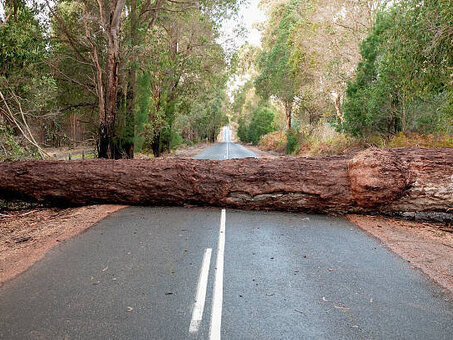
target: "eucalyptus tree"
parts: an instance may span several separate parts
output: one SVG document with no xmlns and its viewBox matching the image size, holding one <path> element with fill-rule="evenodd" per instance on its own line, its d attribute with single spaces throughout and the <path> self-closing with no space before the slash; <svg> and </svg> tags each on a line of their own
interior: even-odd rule
<svg viewBox="0 0 453 340">
<path fill-rule="evenodd" d="M 187 116 L 193 113 L 193 107 L 198 107 L 199 113 L 203 111 L 204 116 L 213 118 L 209 110 L 201 109 L 206 107 L 208 103 L 216 103 L 224 88 L 227 79 L 225 55 L 223 49 L 217 42 L 217 32 L 216 23 L 205 13 L 199 9 L 191 9 L 181 13 L 162 14 L 156 22 L 154 30 L 146 36 L 138 58 L 143 61 L 138 74 L 140 86 L 146 86 L 146 91 L 138 87 L 139 97 L 137 104 L 137 119 L 140 123 L 137 131 L 139 144 L 143 142 L 142 134 L 146 135 L 147 142 L 145 146 L 152 148 L 154 155 L 159 156 L 161 152 L 170 149 L 172 139 L 175 135 L 174 123 L 179 115 Z M 211 112 L 216 112 L 221 105 L 215 104 Z"/>
<path fill-rule="evenodd" d="M 348 85 L 346 101 L 344 106 L 345 118 L 345 129 L 356 135 L 366 135 L 378 133 L 388 136 L 400 132 L 414 132 L 428 133 L 445 132 L 452 133 L 453 120 L 452 89 L 453 48 L 451 42 L 453 34 L 451 23 L 453 19 L 453 4 L 448 1 L 430 1 L 407 0 L 398 2 L 379 14 L 372 31 L 361 45 L 361 53 L 363 60 L 358 66 L 356 79 Z"/>
<path fill-rule="evenodd" d="M 3 1 L 3 18 L 0 18 L 0 158 L 14 158 L 16 153 L 22 156 L 27 156 L 37 151 L 38 156 L 44 156 L 36 137 L 41 131 L 41 124 L 51 120 L 53 99 L 55 84 L 44 63 L 48 55 L 43 27 L 35 17 L 38 10 L 37 6 L 28 7 L 24 1 Z M 24 143 L 17 142 L 22 139 Z"/>
<path fill-rule="evenodd" d="M 52 2 L 46 1 L 52 20 L 52 39 L 55 45 L 60 45 L 59 51 L 65 50 L 68 56 L 86 72 L 70 72 L 62 75 L 60 64 L 54 63 L 56 72 L 95 97 L 99 112 L 98 145 L 98 156 L 112 158 L 133 157 L 133 144 L 135 133 L 135 121 L 134 116 L 137 109 L 137 72 L 146 67 L 146 62 L 139 57 L 151 49 L 148 44 L 164 39 L 169 28 L 165 21 L 190 12 L 197 11 L 206 16 L 206 20 L 217 21 L 228 15 L 237 8 L 238 0 L 175 1 L 165 0 L 118 0 L 114 1 L 98 0 L 66 0 Z M 160 56 L 153 55 L 149 58 L 160 59 Z"/>
<path fill-rule="evenodd" d="M 270 17 L 263 41 L 263 51 L 258 57 L 257 63 L 259 74 L 255 81 L 255 85 L 258 94 L 265 98 L 274 97 L 281 101 L 285 108 L 287 130 L 291 128 L 293 107 L 295 102 L 299 85 L 299 81 L 290 63 L 292 48 L 290 38 L 291 33 L 300 18 L 298 10 L 301 0 L 291 0 L 287 3 L 280 3 L 270 7 L 269 11 Z"/>
</svg>

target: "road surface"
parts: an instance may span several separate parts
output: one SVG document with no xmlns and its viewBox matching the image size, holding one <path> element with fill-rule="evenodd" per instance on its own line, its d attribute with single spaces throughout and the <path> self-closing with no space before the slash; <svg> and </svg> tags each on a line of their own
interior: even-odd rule
<svg viewBox="0 0 453 340">
<path fill-rule="evenodd" d="M 450 298 L 420 273 L 368 235 L 342 218 L 313 215 L 267 212 L 250 212 L 209 208 L 131 207 L 108 217 L 87 231 L 52 250 L 29 270 L 0 289 L 0 339 L 301 339 L 453 339 L 453 305 Z M 203 151 L 197 158 L 225 158 L 255 156 L 251 152 L 239 145 L 230 142 L 229 131 L 224 131 L 225 141 Z"/>
</svg>

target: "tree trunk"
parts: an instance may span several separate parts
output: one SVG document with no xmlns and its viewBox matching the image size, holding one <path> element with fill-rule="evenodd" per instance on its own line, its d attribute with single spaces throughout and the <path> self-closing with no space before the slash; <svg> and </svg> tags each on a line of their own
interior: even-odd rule
<svg viewBox="0 0 453 340">
<path fill-rule="evenodd" d="M 351 156 L 316 158 L 238 159 L 221 161 L 185 159 L 113 160 L 59 161 L 33 161 L 0 163 L 0 196 L 26 198 L 58 204 L 84 204 L 113 203 L 139 205 L 208 205 L 231 208 L 336 213 L 358 212 L 417 213 L 443 214 L 451 219 L 453 203 L 453 189 L 451 178 L 453 171 L 453 149 L 402 149 L 387 150 L 370 149 Z"/>
<path fill-rule="evenodd" d="M 109 7 L 107 19 L 105 16 L 105 8 L 102 6 L 103 2 L 99 1 L 101 15 L 103 26 L 106 31 L 108 44 L 107 45 L 106 85 L 105 92 L 105 111 L 100 120 L 99 129 L 98 154 L 98 158 L 116 158 L 117 152 L 114 145 L 115 133 L 115 123 L 117 108 L 117 98 L 119 77 L 118 77 L 120 32 L 121 18 L 121 14 L 125 5 L 125 0 L 108 1 Z"/>
<path fill-rule="evenodd" d="M 289 130 L 291 129 L 292 125 L 292 102 L 285 102 L 285 107 L 286 129 Z"/>
<path fill-rule="evenodd" d="M 341 125 L 344 121 L 343 112 L 342 113 L 341 102 L 341 97 L 339 94 L 335 97 L 334 101 L 334 105 L 336 110 L 336 114 L 339 122 Z"/>
<path fill-rule="evenodd" d="M 160 130 L 155 130 L 153 139 L 151 145 L 151 147 L 153 152 L 153 156 L 156 157 L 160 157 L 161 153 L 161 139 Z"/>
<path fill-rule="evenodd" d="M 137 87 L 137 63 L 136 48 L 138 45 L 138 26 L 137 5 L 136 0 L 130 0 L 130 24 L 129 41 L 132 48 L 128 76 L 128 83 L 126 95 L 126 129 L 124 139 L 123 150 L 127 158 L 132 159 L 134 158 L 134 147 L 135 125 L 135 111 Z"/>
</svg>

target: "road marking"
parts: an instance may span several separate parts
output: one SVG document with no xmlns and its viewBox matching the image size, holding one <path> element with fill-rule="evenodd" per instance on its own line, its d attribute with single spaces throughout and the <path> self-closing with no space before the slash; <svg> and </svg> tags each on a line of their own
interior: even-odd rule
<svg viewBox="0 0 453 340">
<path fill-rule="evenodd" d="M 217 253 L 215 273 L 214 289 L 213 298 L 211 319 L 210 332 L 210 340 L 220 340 L 221 336 L 221 320 L 222 316 L 223 294 L 223 277 L 224 259 L 225 237 L 225 228 L 226 212 L 223 208 L 221 212 L 220 224 L 220 228 Z"/>
<path fill-rule="evenodd" d="M 229 142 L 227 142 L 227 148 L 226 159 L 229 159 Z"/>
<path fill-rule="evenodd" d="M 197 333 L 202 320 L 205 302 L 209 271 L 211 258 L 212 248 L 207 248 L 204 253 L 197 287 L 197 291 L 190 325 L 189 330 L 190 333 Z"/>
</svg>

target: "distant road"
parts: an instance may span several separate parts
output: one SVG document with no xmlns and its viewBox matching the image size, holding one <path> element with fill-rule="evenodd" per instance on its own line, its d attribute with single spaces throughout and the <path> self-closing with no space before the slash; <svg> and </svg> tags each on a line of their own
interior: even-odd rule
<svg viewBox="0 0 453 340">
<path fill-rule="evenodd" d="M 236 143 L 231 142 L 231 130 L 225 126 L 220 136 L 223 138 L 223 142 L 214 145 L 204 150 L 194 157 L 196 159 L 211 159 L 218 160 L 238 158 L 257 157 L 254 153 L 241 145 Z"/>
<path fill-rule="evenodd" d="M 321 339 L 453 339 L 453 304 L 447 295 L 402 259 L 389 251 L 376 240 L 344 219 L 327 216 L 269 212 L 253 212 L 214 208 L 132 207 L 112 215 L 85 232 L 49 252 L 47 256 L 22 275 L 0 288 L 0 339 Z M 204 150 L 196 158 L 224 159 L 238 157 L 256 157 L 251 151 L 230 141 L 230 132 L 226 128 L 224 141 Z"/>
</svg>

